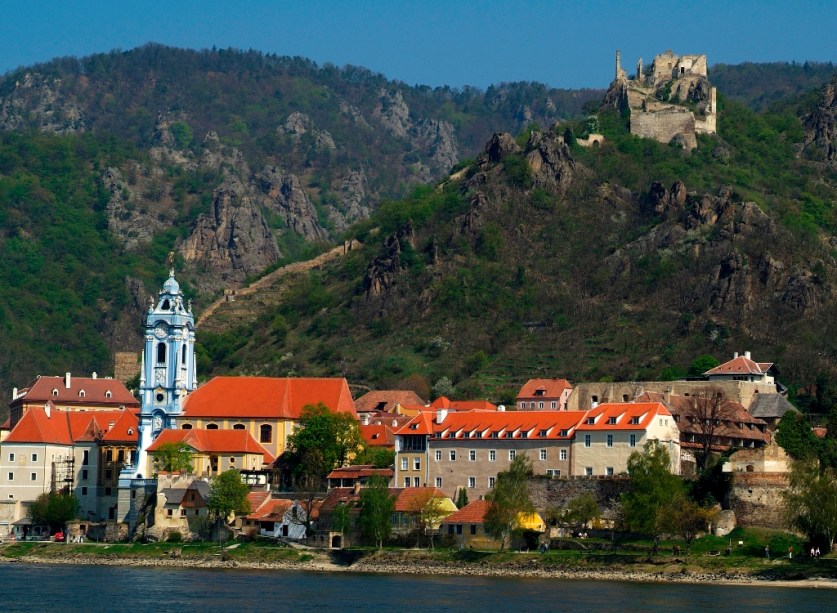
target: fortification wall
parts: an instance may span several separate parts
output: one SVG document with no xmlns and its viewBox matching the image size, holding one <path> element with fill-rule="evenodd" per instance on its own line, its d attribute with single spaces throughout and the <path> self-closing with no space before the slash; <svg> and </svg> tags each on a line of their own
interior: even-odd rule
<svg viewBox="0 0 837 613">
<path fill-rule="evenodd" d="M 534 477 L 529 480 L 529 489 L 532 500 L 536 509 L 542 511 L 550 507 L 565 508 L 568 502 L 586 493 L 592 494 L 601 509 L 610 509 L 614 501 L 618 500 L 622 493 L 627 492 L 630 488 L 631 480 L 625 477 L 585 478 L 574 478 L 566 479 L 562 478 Z"/>
<path fill-rule="evenodd" d="M 697 145 L 695 134 L 695 119 L 693 113 L 688 111 L 671 110 L 647 113 L 635 111 L 631 113 L 630 124 L 631 133 L 640 137 L 653 139 L 667 145 L 677 135 L 681 135 L 689 149 L 694 149 Z"/>
<path fill-rule="evenodd" d="M 784 507 L 781 494 L 788 488 L 787 473 L 750 473 L 745 472 L 734 474 L 729 497 L 730 508 L 735 514 L 739 526 L 755 526 L 779 529 L 786 528 L 783 517 Z"/>
</svg>

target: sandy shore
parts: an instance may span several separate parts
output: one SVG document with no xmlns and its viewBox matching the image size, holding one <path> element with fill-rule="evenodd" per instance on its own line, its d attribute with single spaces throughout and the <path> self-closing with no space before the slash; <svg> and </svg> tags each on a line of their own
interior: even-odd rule
<svg viewBox="0 0 837 613">
<path fill-rule="evenodd" d="M 532 567 L 490 567 L 473 564 L 460 564 L 454 565 L 417 563 L 413 564 L 385 559 L 363 558 L 351 565 L 334 564 L 327 555 L 317 553 L 310 561 L 264 562 L 241 560 L 223 560 L 216 558 L 138 558 L 77 555 L 58 558 L 35 556 L 27 556 L 17 559 L 0 561 L 9 564 L 18 563 L 76 565 L 130 566 L 141 567 L 259 570 L 319 572 L 332 572 L 498 577 L 541 578 L 622 582 L 753 585 L 783 587 L 837 589 L 837 580 L 829 578 L 814 578 L 794 580 L 762 578 L 741 574 L 674 572 L 644 572 L 627 569 L 616 570 L 560 569 L 548 569 Z"/>
</svg>

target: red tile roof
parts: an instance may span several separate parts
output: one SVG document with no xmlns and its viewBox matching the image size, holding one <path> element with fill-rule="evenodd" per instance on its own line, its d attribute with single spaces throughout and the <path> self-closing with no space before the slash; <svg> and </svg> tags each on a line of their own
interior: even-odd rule
<svg viewBox="0 0 837 613">
<path fill-rule="evenodd" d="M 299 419 L 304 406 L 322 403 L 334 412 L 345 412 L 356 416 L 355 406 L 345 378 L 278 378 L 256 377 L 215 377 L 186 397 L 183 414 L 184 418 L 232 418 Z"/>
<path fill-rule="evenodd" d="M 283 521 L 285 514 L 293 505 L 293 501 L 288 499 L 266 499 L 259 507 L 254 509 L 251 513 L 246 516 L 248 520 L 263 521 Z"/>
<path fill-rule="evenodd" d="M 51 400 L 57 404 L 76 405 L 94 405 L 111 406 L 115 409 L 121 406 L 138 408 L 140 404 L 138 400 L 133 397 L 122 382 L 114 379 L 104 378 L 70 377 L 70 386 L 66 387 L 66 377 L 48 376 L 39 376 L 26 387 L 19 391 L 19 396 L 11 403 L 42 403 Z"/>
<path fill-rule="evenodd" d="M 634 402 L 632 403 L 603 403 L 594 408 L 590 409 L 576 429 L 578 431 L 603 430 L 645 430 L 657 415 L 670 416 L 672 415 L 661 402 Z M 615 423 L 609 423 L 612 417 Z M 594 423 L 587 423 L 593 418 Z M 631 422 L 636 418 L 636 423 Z"/>
<path fill-rule="evenodd" d="M 444 524 L 480 524 L 484 523 L 485 516 L 491 503 L 485 500 L 477 500 L 471 502 L 461 509 L 445 518 L 441 523 Z"/>
<path fill-rule="evenodd" d="M 447 495 L 439 489 L 434 487 L 411 487 L 407 488 L 396 488 L 396 497 L 394 511 L 408 513 L 417 513 L 421 511 L 431 498 L 447 498 Z"/>
<path fill-rule="evenodd" d="M 392 448 L 395 442 L 394 435 L 392 428 L 385 424 L 370 424 L 368 425 L 359 425 L 360 433 L 367 445 L 371 447 L 377 447 Z"/>
<path fill-rule="evenodd" d="M 433 433 L 433 420 L 435 416 L 435 412 L 431 411 L 421 411 L 416 416 L 395 432 L 396 435 L 428 435 Z"/>
<path fill-rule="evenodd" d="M 463 400 L 453 401 L 444 396 L 440 396 L 431 403 L 428 408 L 437 409 L 441 408 L 456 411 L 484 410 L 497 411 L 497 406 L 485 400 Z"/>
<path fill-rule="evenodd" d="M 162 431 L 149 447 L 147 452 L 152 453 L 158 450 L 161 445 L 168 443 L 185 443 L 198 452 L 212 453 L 245 454 L 262 454 L 265 464 L 271 463 L 274 459 L 246 430 L 216 430 L 196 429 L 182 430 L 168 429 Z"/>
<path fill-rule="evenodd" d="M 572 385 L 567 379 L 549 378 L 539 378 L 535 379 L 531 379 L 523 385 L 517 396 L 517 400 L 526 399 L 560 399 L 566 390 L 572 390 Z"/>
<path fill-rule="evenodd" d="M 354 466 L 340 467 L 333 470 L 327 475 L 327 479 L 356 479 L 378 475 L 391 479 L 394 473 L 393 468 L 376 468 L 370 465 L 358 465 Z"/>
<path fill-rule="evenodd" d="M 364 412 L 381 411 L 388 412 L 394 409 L 396 404 L 404 405 L 424 405 L 424 400 L 411 390 L 375 390 L 367 393 L 355 400 L 355 407 L 358 412 Z"/>
<path fill-rule="evenodd" d="M 545 440 L 564 439 L 571 439 L 574 431 L 585 415 L 584 411 L 527 411 L 493 412 L 472 411 L 464 412 L 448 413 L 440 425 L 433 419 L 431 425 L 434 438 L 476 439 L 507 438 L 519 439 L 526 438 Z M 409 430 L 402 429 L 398 434 L 410 434 Z"/>
<path fill-rule="evenodd" d="M 708 376 L 717 375 L 765 374 L 774 365 L 771 363 L 757 363 L 745 356 L 739 356 L 731 360 L 703 373 Z"/>
<path fill-rule="evenodd" d="M 48 443 L 66 445 L 71 445 L 76 442 L 103 440 L 126 442 L 137 442 L 137 418 L 131 411 L 62 411 L 54 409 L 49 401 L 49 417 L 45 408 L 33 407 L 26 411 L 3 443 Z M 131 435 L 127 432 L 129 428 L 133 428 Z"/>
</svg>

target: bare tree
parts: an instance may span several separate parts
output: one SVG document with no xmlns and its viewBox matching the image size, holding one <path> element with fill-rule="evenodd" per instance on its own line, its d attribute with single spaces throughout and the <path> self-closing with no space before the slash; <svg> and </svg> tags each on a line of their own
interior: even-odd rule
<svg viewBox="0 0 837 613">
<path fill-rule="evenodd" d="M 680 425 L 681 429 L 694 434 L 697 442 L 701 445 L 697 459 L 698 465 L 702 470 L 707 467 L 712 451 L 720 446 L 722 438 L 729 428 L 727 422 L 734 422 L 737 410 L 736 403 L 727 400 L 719 389 L 715 388 L 702 391 L 689 397 L 689 406 L 686 414 L 682 416 Z"/>
</svg>

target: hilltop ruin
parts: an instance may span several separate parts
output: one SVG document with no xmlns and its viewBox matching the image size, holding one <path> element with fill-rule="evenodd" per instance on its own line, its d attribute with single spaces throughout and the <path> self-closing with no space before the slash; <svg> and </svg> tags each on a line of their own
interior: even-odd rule
<svg viewBox="0 0 837 613">
<path fill-rule="evenodd" d="M 630 130 L 632 134 L 667 144 L 673 142 L 685 148 L 692 149 L 697 147 L 696 133 L 715 134 L 717 117 L 716 88 L 709 85 L 706 55 L 675 55 L 670 49 L 657 55 L 649 68 L 644 68 L 642 59 L 638 59 L 636 75 L 630 79 L 621 65 L 621 55 L 618 49 L 616 53 L 615 77 L 606 95 L 604 104 L 630 114 Z"/>
</svg>

